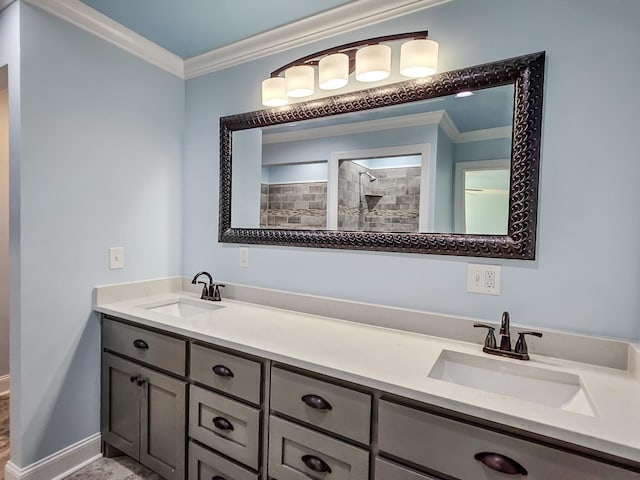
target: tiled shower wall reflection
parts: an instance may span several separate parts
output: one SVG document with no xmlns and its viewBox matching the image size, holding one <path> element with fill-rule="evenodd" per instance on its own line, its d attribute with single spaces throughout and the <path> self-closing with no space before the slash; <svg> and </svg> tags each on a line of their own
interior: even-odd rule
<svg viewBox="0 0 640 480">
<path fill-rule="evenodd" d="M 339 172 L 338 195 L 338 229 L 348 231 L 397 232 L 418 232 L 420 193 L 420 167 L 389 168 L 383 169 L 367 169 L 351 161 L 340 161 Z M 364 170 L 377 178 L 371 183 L 366 175 L 360 175 Z M 360 198 L 360 188 L 362 188 L 362 198 Z"/>
<path fill-rule="evenodd" d="M 327 221 L 327 182 L 306 182 L 304 183 L 272 184 L 261 184 L 261 204 L 260 227 L 265 228 L 299 229 L 310 230 L 326 229 Z"/>
</svg>

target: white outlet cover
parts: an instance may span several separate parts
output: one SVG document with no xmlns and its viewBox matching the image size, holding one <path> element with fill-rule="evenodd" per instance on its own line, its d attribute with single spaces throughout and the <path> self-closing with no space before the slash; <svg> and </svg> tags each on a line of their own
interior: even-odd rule
<svg viewBox="0 0 640 480">
<path fill-rule="evenodd" d="M 121 269 L 125 267 L 125 258 L 124 260 L 125 251 L 124 247 L 110 247 L 109 250 L 109 270 L 117 269 Z"/>
<path fill-rule="evenodd" d="M 467 291 L 471 293 L 487 294 L 492 295 L 500 295 L 501 289 L 501 266 L 490 265 L 468 264 L 467 283 Z"/>
</svg>

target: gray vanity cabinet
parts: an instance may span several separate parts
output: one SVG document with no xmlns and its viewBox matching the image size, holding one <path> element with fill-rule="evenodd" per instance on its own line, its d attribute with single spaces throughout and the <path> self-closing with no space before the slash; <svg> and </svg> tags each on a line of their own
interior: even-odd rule
<svg viewBox="0 0 640 480">
<path fill-rule="evenodd" d="M 102 441 L 139 461 L 159 474 L 167 480 L 185 480 L 186 408 L 186 381 L 153 369 L 156 362 L 170 371 L 184 372 L 186 343 L 182 340 L 145 330 L 108 319 L 103 320 L 102 386 L 101 427 Z M 162 358 L 161 353 L 165 348 L 178 357 Z M 143 341 L 146 348 L 135 347 Z M 149 366 L 140 364 L 144 361 L 149 362 Z M 121 356 L 133 357 L 128 359 Z"/>
<path fill-rule="evenodd" d="M 525 478 L 529 480 L 602 480 L 606 479 L 625 480 L 638 480 L 639 474 L 580 456 L 444 417 L 421 410 L 383 400 L 379 407 L 379 448 L 381 453 L 390 455 L 461 480 L 477 480 L 483 478 Z M 495 472 L 515 465 L 522 470 L 522 474 Z M 385 469 L 385 465 L 376 468 Z"/>
</svg>

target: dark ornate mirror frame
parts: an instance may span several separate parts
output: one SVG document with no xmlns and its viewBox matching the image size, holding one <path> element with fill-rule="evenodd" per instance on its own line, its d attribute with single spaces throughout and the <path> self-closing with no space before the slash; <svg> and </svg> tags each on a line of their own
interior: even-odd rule
<svg viewBox="0 0 640 480">
<path fill-rule="evenodd" d="M 542 118 L 545 53 L 539 52 L 505 60 L 438 74 L 428 78 L 408 81 L 286 106 L 223 117 L 220 120 L 220 162 L 219 241 L 229 243 L 255 244 L 387 251 L 447 255 L 535 260 L 538 186 Z M 509 210 L 508 235 L 487 235 L 420 233 L 394 233 L 231 228 L 232 168 L 232 132 L 237 131 L 384 107 L 455 94 L 462 91 L 500 86 L 506 84 L 515 84 L 511 166 L 510 203 Z"/>
</svg>

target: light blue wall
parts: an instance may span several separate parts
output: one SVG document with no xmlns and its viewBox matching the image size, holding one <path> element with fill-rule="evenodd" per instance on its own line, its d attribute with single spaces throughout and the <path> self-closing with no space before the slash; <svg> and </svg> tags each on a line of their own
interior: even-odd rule
<svg viewBox="0 0 640 480">
<path fill-rule="evenodd" d="M 640 75 L 640 62 L 634 61 L 640 41 L 640 1 L 544 0 L 533 2 L 506 0 L 456 0 L 449 3 L 187 82 L 187 112 L 184 178 L 184 227 L 183 272 L 189 275 L 205 267 L 224 280 L 281 289 L 497 320 L 503 310 L 511 311 L 513 322 L 585 333 L 636 338 L 640 332 L 640 250 L 636 246 L 640 231 L 637 210 L 640 205 L 640 164 L 637 160 L 636 107 L 640 102 L 637 79 Z M 250 268 L 239 268 L 238 246 L 217 244 L 217 218 L 205 222 L 198 207 L 213 197 L 212 211 L 217 211 L 218 176 L 218 117 L 260 108 L 260 82 L 276 67 L 310 52 L 360 38 L 425 28 L 441 43 L 439 68 L 443 71 L 543 50 L 547 50 L 537 261 L 522 262 L 390 253 L 275 247 L 252 247 Z M 466 293 L 466 270 L 468 262 L 502 264 L 502 293 L 499 297 Z M 597 94 L 601 89 L 615 90 L 615 96 Z M 594 115 L 616 121 L 593 122 Z"/>
<path fill-rule="evenodd" d="M 276 165 L 268 166 L 263 168 L 262 182 L 272 184 L 298 182 L 314 182 L 327 181 L 328 171 L 328 165 L 326 161 L 319 163 Z"/>
<path fill-rule="evenodd" d="M 0 65 L 8 65 L 9 115 L 10 121 L 9 132 L 9 273 L 10 344 L 9 348 L 10 368 L 11 372 L 19 371 L 20 361 L 17 357 L 20 339 L 20 283 L 21 273 L 20 250 L 20 121 L 21 114 L 20 109 L 20 4 L 16 1 L 0 13 Z M 19 432 L 21 427 L 21 421 L 20 417 L 21 407 L 13 395 L 10 407 L 11 421 L 10 437 L 12 454 L 20 454 L 21 448 Z M 11 380 L 11 392 L 18 390 L 21 382 L 19 376 L 14 374 Z"/>
<path fill-rule="evenodd" d="M 486 160 L 509 159 L 511 155 L 511 138 L 496 139 L 454 144 L 454 156 L 455 162 L 463 162 L 481 160 Z"/>
<path fill-rule="evenodd" d="M 454 146 L 452 141 L 444 132 L 440 127 L 437 131 L 437 149 L 436 160 L 435 223 L 433 232 L 445 233 L 454 232 L 453 216 L 454 206 L 453 200 L 454 198 Z"/>
<path fill-rule="evenodd" d="M 181 228 L 181 162 L 184 116 L 184 82 L 71 25 L 22 3 L 21 8 L 21 109 L 21 215 L 22 293 L 20 301 L 19 343 L 11 353 L 12 373 L 21 379 L 17 390 L 13 384 L 12 402 L 20 402 L 19 416 L 12 415 L 12 461 L 19 466 L 26 466 L 99 431 L 100 342 L 98 316 L 92 312 L 92 290 L 95 285 L 169 276 L 180 274 Z M 126 269 L 108 271 L 108 247 L 125 246 Z"/>
<path fill-rule="evenodd" d="M 263 146 L 263 165 L 272 165 L 286 163 L 293 163 L 319 161 L 329 161 L 331 153 L 380 148 L 395 146 L 431 143 L 435 146 L 436 136 L 436 127 L 431 124 L 411 127 L 337 136 L 280 143 L 268 143 Z"/>
</svg>

